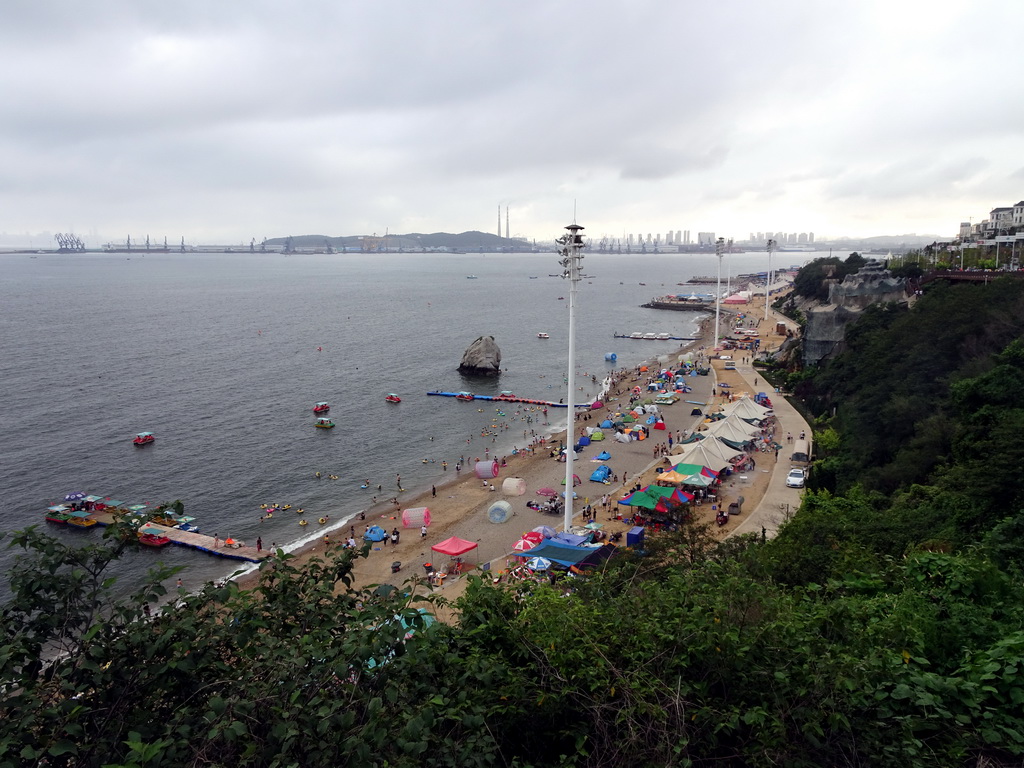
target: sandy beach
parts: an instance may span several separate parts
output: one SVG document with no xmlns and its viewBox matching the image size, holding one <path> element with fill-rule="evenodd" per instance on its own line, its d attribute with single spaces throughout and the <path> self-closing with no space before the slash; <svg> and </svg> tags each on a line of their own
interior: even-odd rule
<svg viewBox="0 0 1024 768">
<path fill-rule="evenodd" d="M 541 499 L 535 492 L 544 487 L 562 490 L 566 466 L 549 455 L 565 437 L 564 428 L 534 450 L 507 457 L 498 477 L 488 483 L 476 478 L 470 466 L 443 484 L 435 484 L 436 496 L 429 489 L 417 495 L 402 494 L 398 508 L 385 501 L 367 510 L 365 521 L 354 519 L 352 528 L 360 545 L 366 526 L 377 525 L 389 532 L 398 527 L 400 543 L 373 543 L 368 558 L 356 560 L 355 585 L 401 584 L 410 577 L 425 575 L 424 563 L 444 570 L 451 560 L 429 548 L 453 535 L 479 545 L 461 558 L 477 573 L 483 565 L 494 576 L 506 569 L 513 543 L 524 533 L 542 524 L 561 530 L 564 516 L 547 514 L 526 507 L 527 501 Z M 660 407 L 667 430 L 651 430 L 649 439 L 624 443 L 608 440 L 593 444 L 576 457 L 573 472 L 582 479 L 573 508 L 575 523 L 579 524 L 583 507 L 589 503 L 598 509 L 598 519 L 608 534 L 629 529 L 629 524 L 616 518 L 630 509 L 616 503 L 635 482 L 645 486 L 656 478 L 655 468 L 667 466 L 666 460 L 655 455 L 657 447 L 666 446 L 670 432 L 676 441 L 698 427 L 704 418 L 690 415 L 695 406 L 708 413 L 728 403 L 729 399 L 757 393 L 756 373 L 750 365 L 739 365 L 737 370 L 724 370 L 724 361 L 711 358 L 712 375 L 686 378 L 693 390 L 673 405 Z M 758 453 L 754 470 L 734 474 L 723 483 L 718 503 L 726 505 L 744 496 L 743 512 L 721 527 L 712 525 L 713 534 L 723 539 L 739 528 L 749 529 L 770 485 L 779 485 L 777 468 L 789 469 L 785 454 Z M 631 387 L 644 385 L 648 374 L 637 369 L 615 372 L 618 378 L 599 409 L 576 414 L 575 436 L 588 426 L 596 427 L 609 413 L 627 405 Z M 660 352 L 675 362 L 678 356 L 690 351 L 695 359 L 709 351 L 715 321 L 710 318 L 702 324 L 701 340 Z M 298 565 L 344 543 L 349 530 L 334 531 L 326 542 L 321 539 L 294 554 Z M 432 517 L 425 538 L 418 527 L 402 529 L 401 509 L 428 506 Z M 618 477 L 618 482 L 603 484 L 587 479 L 597 464 L 590 459 L 604 449 L 612 456 L 605 462 Z M 500 498 L 510 503 L 514 514 L 503 524 L 493 524 L 488 518 L 487 509 Z M 777 349 L 785 337 L 775 334 L 775 317 L 761 329 L 761 349 Z M 513 477 L 525 479 L 527 490 L 524 496 L 509 496 L 501 492 L 502 480 Z M 459 594 L 466 580 L 452 575 L 443 586 L 444 597 L 453 598 Z M 715 510 L 710 502 L 693 508 L 698 521 L 715 523 Z M 773 534 L 782 517 L 761 512 L 762 533 Z M 603 494 L 608 494 L 612 503 L 607 514 L 598 506 Z M 807 428 L 792 421 L 778 426 L 779 431 Z M 255 573 L 239 578 L 240 587 L 250 585 L 256 577 Z M 728 351 L 736 361 L 747 358 L 748 352 Z M 728 328 L 733 316 L 723 313 L 720 321 Z M 653 357 L 648 365 L 652 372 L 661 368 Z M 552 426 L 566 416 L 552 414 Z M 398 573 L 391 572 L 394 561 L 402 563 Z M 724 395 L 721 384 L 729 384 Z"/>
</svg>

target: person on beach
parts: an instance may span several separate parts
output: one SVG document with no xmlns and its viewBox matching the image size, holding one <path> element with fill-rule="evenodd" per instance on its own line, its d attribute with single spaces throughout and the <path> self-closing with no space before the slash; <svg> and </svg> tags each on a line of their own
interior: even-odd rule
<svg viewBox="0 0 1024 768">
<path fill-rule="evenodd" d="M 261 537 L 258 537 L 256 541 L 256 549 L 258 553 L 262 551 L 262 541 Z"/>
<path fill-rule="evenodd" d="M 432 485 L 431 490 L 431 492 L 432 498 L 436 498 L 436 487 Z"/>
<path fill-rule="evenodd" d="M 426 525 L 422 525 L 420 530 L 421 534 L 421 539 L 426 538 L 428 530 Z"/>
<path fill-rule="evenodd" d="M 391 534 L 391 540 L 393 545 L 396 546 L 399 544 L 400 534 L 397 528 L 394 528 Z"/>
<path fill-rule="evenodd" d="M 219 534 L 215 534 L 214 541 L 214 548 L 219 548 L 220 544 Z"/>
</svg>

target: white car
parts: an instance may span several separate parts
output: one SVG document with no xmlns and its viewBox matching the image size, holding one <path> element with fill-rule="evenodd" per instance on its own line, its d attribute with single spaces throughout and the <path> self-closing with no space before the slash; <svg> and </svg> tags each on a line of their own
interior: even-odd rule
<svg viewBox="0 0 1024 768">
<path fill-rule="evenodd" d="M 806 474 L 806 470 L 799 468 L 792 468 L 789 472 L 786 478 L 786 486 L 793 488 L 803 488 L 805 484 Z"/>
</svg>

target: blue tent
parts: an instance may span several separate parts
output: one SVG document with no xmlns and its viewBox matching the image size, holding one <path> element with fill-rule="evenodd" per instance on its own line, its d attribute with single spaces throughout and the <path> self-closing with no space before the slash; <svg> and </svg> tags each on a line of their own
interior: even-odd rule
<svg viewBox="0 0 1024 768">
<path fill-rule="evenodd" d="M 601 422 L 599 426 L 603 429 L 608 429 L 613 427 L 612 420 L 606 419 Z"/>
<path fill-rule="evenodd" d="M 375 525 L 370 527 L 364 535 L 364 539 L 374 542 L 379 542 L 386 538 L 388 535 L 386 531 L 378 526 Z"/>
<path fill-rule="evenodd" d="M 601 461 L 605 461 L 611 458 L 610 454 L 606 451 L 602 451 L 602 452 L 596 455 L 593 460 Z"/>
<path fill-rule="evenodd" d="M 578 439 L 577 445 L 582 446 L 588 446 L 591 442 L 590 437 L 586 436 L 583 436 Z"/>
<path fill-rule="evenodd" d="M 611 469 L 606 465 L 601 465 L 591 474 L 589 480 L 597 482 L 606 482 L 611 474 Z"/>
</svg>

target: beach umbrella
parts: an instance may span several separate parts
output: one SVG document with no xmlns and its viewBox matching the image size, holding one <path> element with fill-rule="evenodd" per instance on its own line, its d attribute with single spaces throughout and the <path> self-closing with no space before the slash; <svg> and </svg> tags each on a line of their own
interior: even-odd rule
<svg viewBox="0 0 1024 768">
<path fill-rule="evenodd" d="M 82 492 L 73 492 L 68 494 L 64 497 L 64 501 L 72 502 L 77 501 L 84 499 L 86 494 Z"/>
<path fill-rule="evenodd" d="M 532 542 L 536 545 L 541 543 L 544 539 L 544 535 L 540 532 L 536 531 L 530 531 L 523 534 L 521 538 L 524 540 Z"/>
<path fill-rule="evenodd" d="M 526 564 L 527 568 L 536 571 L 549 569 L 551 565 L 551 561 L 542 557 L 534 557 L 527 559 Z"/>
<path fill-rule="evenodd" d="M 512 547 L 513 551 L 522 552 L 528 551 L 536 546 L 534 542 L 524 539 L 520 539 L 514 543 Z"/>
<path fill-rule="evenodd" d="M 541 534 L 545 538 L 552 538 L 556 535 L 556 531 L 549 526 L 543 525 L 533 528 L 533 531 Z"/>
<path fill-rule="evenodd" d="M 548 497 L 553 497 L 557 495 L 557 493 L 553 488 L 544 487 L 546 488 L 541 488 L 536 491 L 536 494 Z"/>
</svg>

